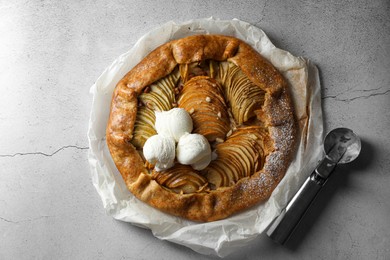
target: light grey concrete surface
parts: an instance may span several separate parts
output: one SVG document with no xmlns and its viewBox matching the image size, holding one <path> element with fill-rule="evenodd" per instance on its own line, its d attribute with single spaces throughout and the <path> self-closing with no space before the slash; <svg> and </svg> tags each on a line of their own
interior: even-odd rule
<svg viewBox="0 0 390 260">
<path fill-rule="evenodd" d="M 390 259 L 390 159 L 390 4 L 389 0 L 375 1 L 125 1 L 2 1 L 0 3 L 0 259 L 215 259 L 215 257 L 199 255 L 187 248 L 154 238 L 150 231 L 117 221 L 106 215 L 99 197 L 91 183 L 87 155 L 88 143 L 86 135 L 91 104 L 90 87 L 105 68 L 121 54 L 127 51 L 144 33 L 170 20 L 181 21 L 212 16 L 223 19 L 239 18 L 264 29 L 276 46 L 312 60 L 320 70 L 325 127 L 327 131 L 335 127 L 349 127 L 361 136 L 363 143 L 362 155 L 349 166 L 340 167 L 319 196 L 288 244 L 284 246 L 277 245 L 262 234 L 247 247 L 225 259 Z"/>
</svg>

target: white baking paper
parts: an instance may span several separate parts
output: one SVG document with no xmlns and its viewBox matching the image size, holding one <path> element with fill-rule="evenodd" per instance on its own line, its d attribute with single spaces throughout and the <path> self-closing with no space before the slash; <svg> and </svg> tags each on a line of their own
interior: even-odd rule
<svg viewBox="0 0 390 260">
<path fill-rule="evenodd" d="M 100 196 L 106 211 L 116 219 L 129 222 L 135 225 L 150 229 L 155 237 L 186 246 L 202 254 L 216 255 L 223 257 L 244 247 L 252 240 L 262 233 L 277 216 L 307 177 L 315 167 L 322 155 L 323 123 L 322 118 L 320 92 L 320 84 L 316 67 L 307 60 L 295 57 L 289 53 L 274 46 L 263 31 L 249 24 L 236 19 L 230 20 L 220 20 L 212 18 L 192 20 L 182 23 L 169 22 L 144 35 L 130 50 L 119 57 L 105 70 L 92 87 L 93 102 L 90 118 L 88 135 L 90 147 L 89 152 L 89 161 L 91 168 L 92 182 Z M 136 199 L 127 189 L 112 160 L 106 144 L 105 131 L 109 113 L 111 97 L 115 86 L 120 79 L 145 56 L 151 51 L 160 45 L 170 40 L 184 37 L 194 34 L 220 34 L 233 36 L 241 39 L 253 46 L 260 53 L 269 60 L 281 71 L 290 84 L 295 105 L 297 116 L 300 121 L 302 139 L 296 156 L 284 178 L 274 191 L 268 200 L 251 209 L 223 220 L 207 223 L 196 223 L 163 213 Z"/>
</svg>

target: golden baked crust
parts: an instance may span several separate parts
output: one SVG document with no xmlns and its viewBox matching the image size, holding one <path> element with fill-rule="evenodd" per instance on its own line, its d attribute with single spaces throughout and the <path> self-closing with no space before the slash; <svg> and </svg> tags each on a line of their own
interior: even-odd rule
<svg viewBox="0 0 390 260">
<path fill-rule="evenodd" d="M 171 214 L 196 221 L 212 221 L 225 218 L 250 207 L 268 198 L 287 170 L 295 150 L 296 136 L 296 126 L 287 83 L 279 72 L 265 59 L 251 47 L 239 39 L 220 35 L 195 35 L 166 43 L 153 51 L 123 77 L 114 90 L 106 133 L 108 146 L 113 159 L 128 188 L 136 197 L 154 207 Z M 257 170 L 253 168 L 249 176 L 244 176 L 230 186 L 223 186 L 215 188 L 202 188 L 195 192 L 190 189 L 189 193 L 183 192 L 177 192 L 164 185 L 172 174 L 169 172 L 157 178 L 155 173 L 143 159 L 141 150 L 136 148 L 132 142 L 139 103 L 138 97 L 153 83 L 165 77 L 181 66 L 204 61 L 228 62 L 238 67 L 253 84 L 264 92 L 263 105 L 252 109 L 258 121 L 267 134 L 267 140 L 263 142 L 264 164 Z M 207 184 L 206 174 L 195 181 L 200 184 Z M 188 167 L 180 167 L 184 171 L 188 171 L 195 175 Z"/>
</svg>

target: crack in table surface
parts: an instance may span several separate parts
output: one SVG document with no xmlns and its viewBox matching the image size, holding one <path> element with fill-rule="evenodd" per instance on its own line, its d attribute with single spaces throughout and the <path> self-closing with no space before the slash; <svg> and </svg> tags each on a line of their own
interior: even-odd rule
<svg viewBox="0 0 390 260">
<path fill-rule="evenodd" d="M 41 155 L 46 157 L 50 157 L 66 149 L 73 148 L 73 149 L 82 150 L 88 150 L 89 148 L 90 147 L 85 147 L 73 145 L 67 145 L 59 148 L 53 152 L 51 153 L 47 153 L 39 151 L 35 152 L 19 152 L 11 154 L 0 154 L 0 157 L 14 157 L 18 156 L 35 155 Z"/>
</svg>

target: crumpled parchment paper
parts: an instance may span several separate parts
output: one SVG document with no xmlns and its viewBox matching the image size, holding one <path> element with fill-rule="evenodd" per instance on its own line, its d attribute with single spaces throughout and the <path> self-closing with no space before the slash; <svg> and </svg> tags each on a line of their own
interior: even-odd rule
<svg viewBox="0 0 390 260">
<path fill-rule="evenodd" d="M 182 23 L 169 22 L 151 31 L 142 37 L 130 50 L 119 57 L 102 73 L 90 90 L 93 96 L 93 101 L 88 133 L 90 148 L 88 157 L 91 169 L 92 182 L 100 196 L 106 211 L 116 219 L 129 222 L 135 225 L 150 229 L 155 237 L 186 246 L 202 254 L 211 254 L 223 257 L 242 248 L 264 231 L 286 205 L 302 183 L 315 167 L 322 156 L 323 124 L 322 117 L 319 78 L 317 68 L 306 59 L 295 57 L 290 53 L 275 47 L 263 31 L 249 24 L 236 19 L 230 20 L 220 20 L 212 18 L 192 20 Z M 118 81 L 147 54 L 160 45 L 170 40 L 184 37 L 194 34 L 220 34 L 233 36 L 243 40 L 251 45 L 278 68 L 289 82 L 295 106 L 296 114 L 299 121 L 301 138 L 296 157 L 290 166 L 284 178 L 274 191 L 268 200 L 244 212 L 223 220 L 207 223 L 196 223 L 163 213 L 136 199 L 127 189 L 112 160 L 105 141 L 105 131 L 108 118 L 112 93 Z"/>
</svg>

